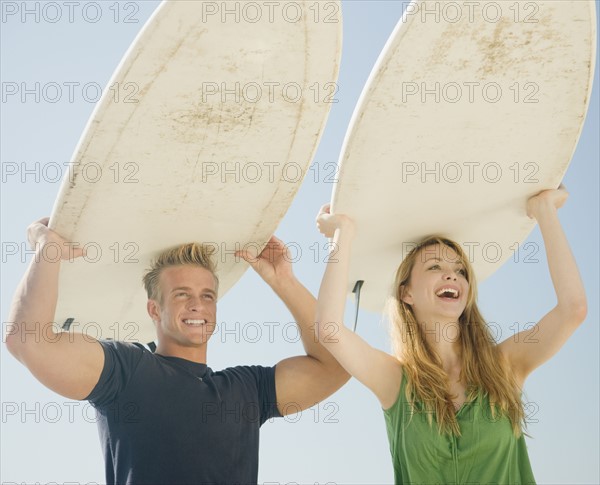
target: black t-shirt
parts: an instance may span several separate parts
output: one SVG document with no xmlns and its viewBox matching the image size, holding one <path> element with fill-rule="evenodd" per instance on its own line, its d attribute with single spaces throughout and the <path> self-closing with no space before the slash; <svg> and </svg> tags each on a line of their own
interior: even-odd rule
<svg viewBox="0 0 600 485">
<path fill-rule="evenodd" d="M 182 485 L 195 484 L 256 484 L 258 477 L 258 458 L 259 428 L 268 419 L 280 416 L 276 406 L 275 367 L 240 366 L 214 372 L 204 364 L 199 364 L 180 358 L 155 355 L 140 345 L 111 341 L 101 341 L 105 357 L 105 364 L 98 383 L 87 398 L 96 408 L 98 428 L 104 452 L 107 484 Z"/>
</svg>

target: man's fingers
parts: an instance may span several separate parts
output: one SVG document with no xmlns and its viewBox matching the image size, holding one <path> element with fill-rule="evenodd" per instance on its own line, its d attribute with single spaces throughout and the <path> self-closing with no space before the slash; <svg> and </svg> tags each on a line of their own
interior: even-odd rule
<svg viewBox="0 0 600 485">
<path fill-rule="evenodd" d="M 240 257 L 253 266 L 259 263 L 259 261 L 263 260 L 270 263 L 275 263 L 279 256 L 287 251 L 285 244 L 275 236 L 271 236 L 271 237 L 260 253 L 256 254 L 254 250 L 240 250 L 235 253 L 236 257 Z"/>
<path fill-rule="evenodd" d="M 273 249 L 271 250 L 285 249 L 285 243 L 274 235 L 269 239 L 264 249 Z"/>
<path fill-rule="evenodd" d="M 281 242 L 275 235 L 272 235 L 267 243 L 268 244 L 276 243 Z"/>
<path fill-rule="evenodd" d="M 50 218 L 49 217 L 45 217 L 31 223 L 29 226 L 29 228 L 33 228 L 38 225 L 42 225 L 47 227 L 49 223 Z"/>
<path fill-rule="evenodd" d="M 73 250 L 73 254 L 71 255 L 73 258 L 84 257 L 86 254 L 84 249 L 82 248 L 74 248 Z"/>
<path fill-rule="evenodd" d="M 236 251 L 235 254 L 236 257 L 240 257 L 250 264 L 253 264 L 251 263 L 257 259 L 251 255 L 250 255 L 248 251 Z"/>
<path fill-rule="evenodd" d="M 276 237 L 277 236 L 272 236 L 269 240 L 260 254 L 260 256 L 270 262 L 274 262 L 278 255 L 286 253 L 287 248 L 284 242 Z"/>
</svg>

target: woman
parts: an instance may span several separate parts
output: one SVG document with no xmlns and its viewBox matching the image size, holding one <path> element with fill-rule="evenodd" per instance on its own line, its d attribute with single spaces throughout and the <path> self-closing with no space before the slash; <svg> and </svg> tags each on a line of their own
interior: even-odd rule
<svg viewBox="0 0 600 485">
<path fill-rule="evenodd" d="M 549 267 L 557 298 L 557 305 L 533 327 L 498 344 L 494 342 L 476 305 L 476 285 L 471 267 L 459 245 L 446 239 L 430 238 L 423 242 L 408 255 L 398 269 L 390 308 L 394 356 L 373 348 L 343 325 L 350 249 L 354 231 L 353 221 L 341 214 L 330 214 L 328 205 L 323 207 L 317 218 L 318 229 L 333 241 L 336 251 L 336 263 L 327 265 L 319 295 L 317 310 L 317 327 L 320 340 L 348 372 L 369 388 L 378 397 L 384 412 L 397 484 L 497 483 L 506 484 L 535 483 L 523 437 L 524 413 L 520 396 L 526 376 L 556 353 L 585 318 L 587 309 L 584 288 L 557 214 L 568 195 L 562 186 L 557 190 L 546 190 L 528 200 L 527 215 L 537 220 L 545 243 Z"/>
</svg>

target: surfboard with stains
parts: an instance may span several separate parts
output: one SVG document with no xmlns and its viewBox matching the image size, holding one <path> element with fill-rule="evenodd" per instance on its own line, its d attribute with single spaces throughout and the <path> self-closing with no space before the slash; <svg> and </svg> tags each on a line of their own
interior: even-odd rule
<svg viewBox="0 0 600 485">
<path fill-rule="evenodd" d="M 155 339 L 154 327 L 146 312 L 146 298 L 141 281 L 142 273 L 161 250 L 193 240 L 215 246 L 221 296 L 240 278 L 248 265 L 234 258 L 232 252 L 241 248 L 260 250 L 287 211 L 317 148 L 335 93 L 341 53 L 341 14 L 339 2 L 328 2 L 328 17 L 316 19 L 308 1 L 295 2 L 295 10 L 284 15 L 224 15 L 205 5 L 230 10 L 241 2 L 165 2 L 160 5 L 124 56 L 108 86 L 120 86 L 120 91 L 107 89 L 84 130 L 52 212 L 50 226 L 69 241 L 87 248 L 86 258 L 62 263 L 56 324 L 86 330 L 94 337 L 146 342 Z"/>
<path fill-rule="evenodd" d="M 350 214 L 357 222 L 357 235 L 353 245 L 349 289 L 362 279 L 361 307 L 380 312 L 391 290 L 396 269 L 413 245 L 428 235 L 439 234 L 461 242 L 481 282 L 507 260 L 516 257 L 525 262 L 543 258 L 538 247 L 520 246 L 535 225 L 525 214 L 526 199 L 544 189 L 558 187 L 569 165 L 579 139 L 591 95 L 596 45 L 596 15 L 594 1 L 550 1 L 534 2 L 453 2 L 419 1 L 409 4 L 374 68 L 353 115 L 338 164 L 339 172 L 332 196 L 332 211 Z"/>
</svg>

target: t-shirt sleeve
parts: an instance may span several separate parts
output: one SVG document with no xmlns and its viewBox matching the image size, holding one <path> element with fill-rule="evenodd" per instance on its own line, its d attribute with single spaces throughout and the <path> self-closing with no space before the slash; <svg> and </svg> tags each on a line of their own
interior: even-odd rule
<svg viewBox="0 0 600 485">
<path fill-rule="evenodd" d="M 260 423 L 261 425 L 269 419 L 276 417 L 282 417 L 278 410 L 275 382 L 275 367 L 251 366 L 250 369 L 256 380 L 258 395 L 258 399 L 260 410 Z"/>
<path fill-rule="evenodd" d="M 145 351 L 134 344 L 108 340 L 99 341 L 103 349 L 105 359 L 103 368 L 98 382 L 92 391 L 85 399 L 89 401 L 94 407 L 100 408 L 115 400 L 119 394 L 126 386 L 142 358 Z"/>
</svg>

